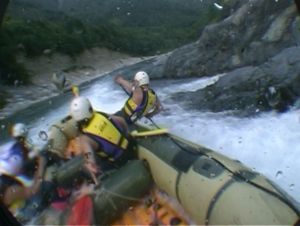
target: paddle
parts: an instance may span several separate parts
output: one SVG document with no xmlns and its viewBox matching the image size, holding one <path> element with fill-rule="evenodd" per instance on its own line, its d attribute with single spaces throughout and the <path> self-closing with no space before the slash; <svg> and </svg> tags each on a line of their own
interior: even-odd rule
<svg viewBox="0 0 300 226">
<path fill-rule="evenodd" d="M 78 86 L 74 85 L 72 85 L 72 89 L 71 87 L 72 92 L 75 97 L 79 97 L 79 90 Z"/>
<path fill-rule="evenodd" d="M 155 136 L 159 135 L 166 134 L 168 133 L 168 129 L 164 128 L 160 128 L 158 129 L 147 131 L 139 132 L 135 130 L 131 132 L 131 136 L 136 137 L 134 138 L 139 137 Z"/>
</svg>

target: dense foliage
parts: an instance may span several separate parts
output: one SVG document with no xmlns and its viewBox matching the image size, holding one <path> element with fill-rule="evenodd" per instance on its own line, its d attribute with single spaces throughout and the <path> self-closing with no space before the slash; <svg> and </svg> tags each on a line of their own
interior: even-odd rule
<svg viewBox="0 0 300 226">
<path fill-rule="evenodd" d="M 74 57 L 85 49 L 95 47 L 104 47 L 133 55 L 151 55 L 165 52 L 197 39 L 201 31 L 206 24 L 218 19 L 222 16 L 220 11 L 211 5 L 207 5 L 203 6 L 198 4 L 193 7 L 183 1 L 179 1 L 175 4 L 169 0 L 133 1 L 129 3 L 124 1 L 114 0 L 116 1 L 98 1 L 94 4 L 100 4 L 102 12 L 92 20 L 86 21 L 81 19 L 82 13 L 71 17 L 66 13 L 51 13 L 48 11 L 37 11 L 36 8 L 27 6 L 26 16 L 19 13 L 18 16 L 9 13 L 4 22 L 0 35 L 0 59 L 1 77 L 2 81 L 11 84 L 17 79 L 23 82 L 28 82 L 28 74 L 21 65 L 16 64 L 16 54 L 21 51 L 28 57 L 32 57 L 51 52 L 60 52 Z"/>
<path fill-rule="evenodd" d="M 13 84 L 16 82 L 27 83 L 29 80 L 29 75 L 22 64 L 17 63 L 16 58 L 17 50 L 17 46 L 13 44 L 12 43 L 11 38 L 8 33 L 3 31 L 0 31 L 0 44 L 1 42 L 0 49 L 0 84 Z"/>
<path fill-rule="evenodd" d="M 1 109 L 6 105 L 7 101 L 6 100 L 9 96 L 9 94 L 8 93 L 3 91 L 4 90 L 1 90 L 0 95 L 0 109 Z"/>
</svg>

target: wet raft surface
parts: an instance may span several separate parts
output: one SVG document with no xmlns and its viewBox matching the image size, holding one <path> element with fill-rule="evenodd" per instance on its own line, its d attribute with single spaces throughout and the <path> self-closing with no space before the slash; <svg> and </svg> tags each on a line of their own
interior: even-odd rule
<svg viewBox="0 0 300 226">
<path fill-rule="evenodd" d="M 138 155 L 140 159 L 144 159 L 148 162 L 154 180 L 158 187 L 177 199 L 192 219 L 198 224 L 294 224 L 299 217 L 299 207 L 296 202 L 271 181 L 251 169 L 246 167 L 239 162 L 217 153 L 200 145 L 190 142 L 170 134 L 146 137 L 138 140 L 140 146 Z"/>
<path fill-rule="evenodd" d="M 137 156 L 140 160 L 132 160 L 124 166 L 103 178 L 101 185 L 96 187 L 94 191 L 90 196 L 93 201 L 93 208 L 94 224 L 111 224 L 115 225 L 146 224 L 202 224 L 294 224 L 300 216 L 298 208 L 289 197 L 264 177 L 239 163 L 204 147 L 169 134 L 158 135 L 144 136 L 137 138 L 138 143 Z M 79 168 L 68 163 L 68 167 L 62 168 L 63 175 L 57 174 L 57 178 L 64 182 L 76 175 L 71 173 L 65 173 L 66 169 Z M 176 200 L 177 205 L 170 205 L 172 198 Z M 60 223 L 66 223 L 65 218 Z"/>
</svg>

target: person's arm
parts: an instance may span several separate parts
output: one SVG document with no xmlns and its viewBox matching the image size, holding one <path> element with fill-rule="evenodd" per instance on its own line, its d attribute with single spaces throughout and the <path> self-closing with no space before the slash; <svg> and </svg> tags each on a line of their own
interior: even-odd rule
<svg viewBox="0 0 300 226">
<path fill-rule="evenodd" d="M 82 153 L 85 157 L 85 162 L 86 160 L 85 166 L 86 168 L 89 172 L 95 184 L 98 184 L 98 181 L 96 175 L 98 173 L 98 169 L 95 158 L 94 154 L 94 150 L 95 150 L 98 148 L 96 143 L 90 138 L 84 135 L 82 135 L 79 137 L 80 147 L 81 149 L 83 153 Z"/>
<path fill-rule="evenodd" d="M 155 108 L 158 114 L 160 112 L 163 110 L 163 107 L 159 98 L 157 97 L 155 105 Z"/>
<path fill-rule="evenodd" d="M 114 81 L 124 89 L 127 94 L 131 94 L 132 90 L 133 92 L 133 87 L 132 83 L 131 83 L 123 78 L 121 75 L 119 75 L 115 77 Z"/>
<path fill-rule="evenodd" d="M 47 160 L 41 155 L 39 155 L 38 158 L 38 166 L 37 170 L 35 174 L 34 180 L 34 184 L 27 189 L 29 190 L 26 190 L 27 196 L 30 197 L 30 196 L 38 191 L 40 187 L 44 177 L 44 174 L 47 163 Z"/>
<path fill-rule="evenodd" d="M 14 185 L 9 187 L 5 190 L 5 192 L 3 198 L 3 203 L 8 207 L 15 201 L 21 199 L 26 199 L 27 197 L 27 193 L 26 188 L 20 185 Z"/>
<path fill-rule="evenodd" d="M 38 168 L 35 174 L 34 180 L 33 184 L 29 187 L 25 187 L 20 185 L 14 185 L 7 188 L 4 195 L 3 201 L 5 205 L 10 206 L 15 200 L 22 199 L 26 199 L 30 197 L 38 191 L 41 185 L 44 172 L 46 164 L 46 160 L 42 156 L 38 156 Z"/>
</svg>

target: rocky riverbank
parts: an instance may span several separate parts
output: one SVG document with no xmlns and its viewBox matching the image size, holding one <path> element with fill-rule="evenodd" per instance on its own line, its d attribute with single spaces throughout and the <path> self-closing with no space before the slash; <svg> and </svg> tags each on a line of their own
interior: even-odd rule
<svg viewBox="0 0 300 226">
<path fill-rule="evenodd" d="M 225 73 L 227 74 L 210 86 L 192 92 L 188 91 L 174 94 L 172 98 L 187 108 L 203 111 L 216 112 L 227 112 L 241 116 L 255 116 L 263 112 L 275 110 L 279 112 L 283 112 L 295 106 L 299 107 L 300 99 L 300 93 L 299 89 L 300 83 L 300 19 L 298 10 L 293 1 L 280 1 L 260 0 L 246 1 L 238 0 L 238 5 L 231 15 L 222 21 L 206 26 L 203 30 L 198 40 L 175 50 L 168 56 L 163 61 L 155 70 L 161 72 L 161 77 L 184 78 L 193 76 L 202 77 Z"/>
<path fill-rule="evenodd" d="M 53 73 L 63 73 L 65 76 L 68 84 L 78 85 L 89 80 L 103 75 L 118 68 L 134 64 L 146 59 L 147 58 L 134 57 L 105 49 L 96 48 L 91 50 L 86 51 L 76 58 L 72 58 L 67 56 L 58 54 L 44 55 L 38 58 L 30 59 L 20 57 L 19 61 L 25 65 L 32 75 L 32 83 L 29 85 L 20 85 L 18 81 L 15 81 L 15 86 L 2 86 L 1 88 L 2 92 L 6 92 L 8 95 L 6 106 L 0 110 L 0 119 L 3 119 L 10 115 L 23 109 L 34 103 L 41 101 L 59 94 L 61 91 L 56 88 L 52 81 Z"/>
</svg>

